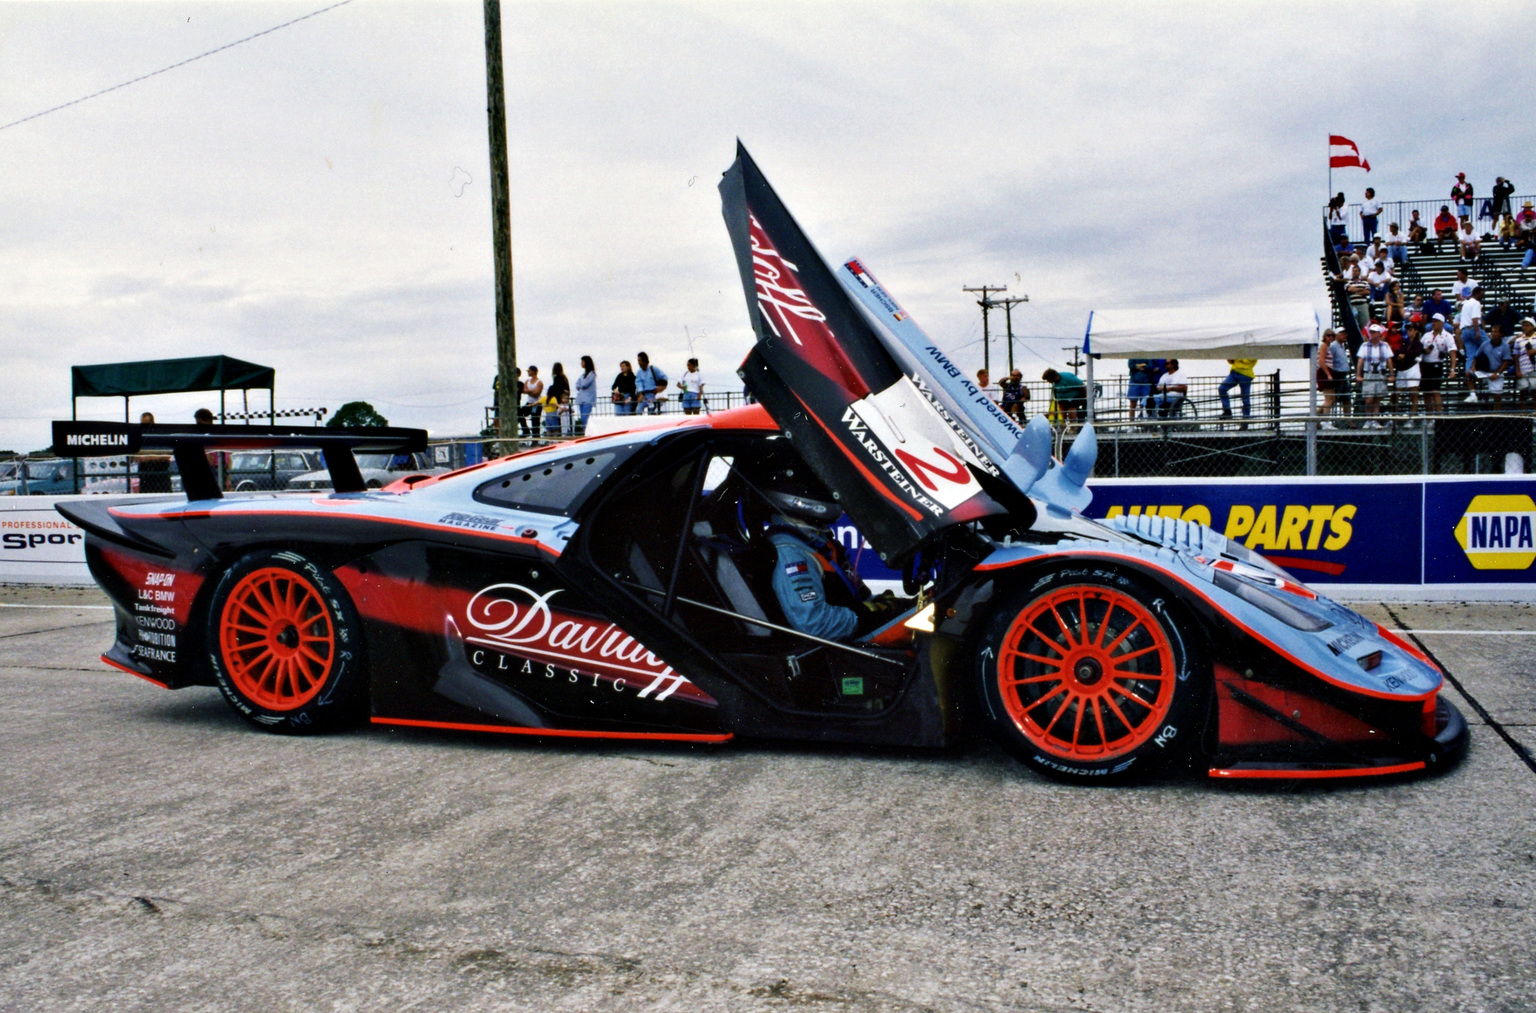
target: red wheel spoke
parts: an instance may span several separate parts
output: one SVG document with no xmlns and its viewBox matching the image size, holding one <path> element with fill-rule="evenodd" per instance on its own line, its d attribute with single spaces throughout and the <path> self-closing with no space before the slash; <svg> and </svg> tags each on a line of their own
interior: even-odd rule
<svg viewBox="0 0 1536 1013">
<path fill-rule="evenodd" d="M 1123 696 L 1151 710 L 1155 709 L 1154 703 L 1148 701 L 1126 688 L 1121 686 L 1118 683 L 1112 682 L 1109 685 L 1111 689 L 1119 693 Z"/>
<path fill-rule="evenodd" d="M 1160 650 L 1160 645 L 1154 644 L 1154 645 L 1124 654 L 1113 657 L 1114 667 L 1119 668 L 1122 662 L 1130 660 L 1146 654 Z"/>
<path fill-rule="evenodd" d="M 1032 711 L 1059 695 L 1067 690 L 1064 684 L 1035 701 L 1024 708 L 1025 713 Z"/>
<path fill-rule="evenodd" d="M 1068 649 L 1079 647 L 1081 642 L 1074 636 L 1070 627 L 1064 620 L 1056 605 L 1053 603 L 1050 607 L 1050 611 L 1067 642 Z"/>
<path fill-rule="evenodd" d="M 1100 738 L 1100 745 L 1107 746 L 1108 740 L 1100 707 L 1100 701 L 1104 697 L 1097 697 L 1092 702 L 1095 720 Z"/>
<path fill-rule="evenodd" d="M 1004 678 L 1003 684 L 1013 686 L 1052 681 L 1065 681 L 1065 675 L 1059 671 L 1040 675 L 1021 678 Z"/>
<path fill-rule="evenodd" d="M 1056 711 L 1051 720 L 1044 730 L 1044 735 L 1049 736 L 1056 724 L 1066 713 L 1077 700 L 1075 695 L 1069 694 Z"/>
<path fill-rule="evenodd" d="M 1080 735 L 1087 704 L 1087 698 L 1079 696 L 1076 700 L 1077 704 L 1074 719 L 1071 742 L 1074 748 L 1078 746 L 1080 739 Z"/>
<path fill-rule="evenodd" d="M 1133 732 L 1138 727 L 1137 723 L 1131 721 L 1115 702 L 1112 696 L 1105 694 L 1102 698 L 1103 701 L 1120 720 L 1128 732 Z"/>
<path fill-rule="evenodd" d="M 1119 646 L 1131 632 L 1142 626 L 1141 620 L 1137 618 L 1119 634 L 1116 636 L 1115 640 L 1108 645 L 1104 649 L 1107 654 L 1113 654 L 1115 648 Z"/>
<path fill-rule="evenodd" d="M 1045 646 L 1058 651 L 1065 656 L 1070 646 L 1065 647 L 1053 637 L 1047 635 L 1032 623 L 1026 624 L 1026 628 L 1030 631 L 1035 633 L 1043 642 Z"/>
</svg>

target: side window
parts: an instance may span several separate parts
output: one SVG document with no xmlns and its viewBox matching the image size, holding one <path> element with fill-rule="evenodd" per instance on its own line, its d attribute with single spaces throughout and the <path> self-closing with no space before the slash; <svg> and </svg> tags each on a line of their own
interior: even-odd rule
<svg viewBox="0 0 1536 1013">
<path fill-rule="evenodd" d="M 629 447 L 596 451 L 550 460 L 546 458 L 522 470 L 483 484 L 475 490 L 474 499 L 490 505 L 569 515 L 628 455 Z"/>
</svg>

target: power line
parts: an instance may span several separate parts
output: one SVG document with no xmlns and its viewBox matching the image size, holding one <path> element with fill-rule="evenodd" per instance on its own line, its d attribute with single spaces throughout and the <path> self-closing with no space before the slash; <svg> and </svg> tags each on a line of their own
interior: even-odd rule
<svg viewBox="0 0 1536 1013">
<path fill-rule="evenodd" d="M 121 89 L 250 41 L 347 4 L 353 0 L 340 0 L 328 6 L 189 58 L 113 86 L 0 126 L 1 131 Z"/>
</svg>

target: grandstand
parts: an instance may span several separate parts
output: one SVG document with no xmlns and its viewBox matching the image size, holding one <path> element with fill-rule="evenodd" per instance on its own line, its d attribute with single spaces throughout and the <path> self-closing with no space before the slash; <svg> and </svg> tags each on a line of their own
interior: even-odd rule
<svg viewBox="0 0 1536 1013">
<path fill-rule="evenodd" d="M 1536 302 L 1536 266 L 1522 279 L 1520 267 L 1525 251 L 1501 249 L 1496 239 L 1487 238 L 1494 231 L 1490 200 L 1479 200 L 1480 217 L 1473 223 L 1476 234 L 1482 238 L 1482 255 L 1475 261 L 1463 261 L 1455 244 L 1448 241 L 1438 245 L 1432 237 L 1429 244 L 1438 251 L 1430 254 L 1410 243 L 1407 262 L 1397 266 L 1396 275 L 1402 289 L 1405 310 L 1410 315 L 1435 288 L 1449 294 L 1459 268 L 1467 268 L 1470 276 L 1478 280 L 1485 293 L 1485 306 L 1492 307 L 1508 299 L 1520 317 L 1531 316 Z M 1432 222 L 1440 207 L 1450 203 L 1446 199 L 1409 201 L 1383 205 L 1378 234 L 1385 235 L 1389 223 L 1396 222 L 1405 234 L 1412 211 L 1418 210 L 1426 227 Z M 1337 262 L 1325 254 L 1320 263 L 1331 294 L 1335 327 L 1352 331 L 1345 318 L 1352 318 L 1340 287 L 1332 284 L 1331 274 L 1337 270 Z M 1347 236 L 1357 251 L 1363 249 L 1364 234 L 1359 215 L 1359 204 L 1348 205 L 1346 218 Z M 1513 196 L 1511 206 L 1518 211 L 1526 200 L 1536 201 L 1536 197 Z M 1352 334 L 1351 351 L 1359 344 Z"/>
</svg>

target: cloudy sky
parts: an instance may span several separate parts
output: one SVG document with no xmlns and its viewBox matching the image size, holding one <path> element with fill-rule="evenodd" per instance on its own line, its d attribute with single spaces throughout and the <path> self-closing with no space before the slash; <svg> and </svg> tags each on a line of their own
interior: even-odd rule
<svg viewBox="0 0 1536 1013">
<path fill-rule="evenodd" d="M 1015 315 L 1022 364 L 1034 375 L 1080 333 L 1093 306 L 1325 300 L 1316 264 L 1329 132 L 1352 136 L 1373 164 L 1369 179 L 1385 200 L 1440 197 L 1463 170 L 1484 194 L 1498 173 L 1536 194 L 1520 62 L 1485 59 L 1491 40 L 1536 38 L 1536 10 L 1527 5 L 746 3 L 572 3 L 504 5 L 518 344 L 523 363 L 594 355 L 605 386 L 619 359 L 643 348 L 677 376 L 691 344 L 707 375 L 726 385 L 751 340 L 715 187 L 740 137 L 827 258 L 859 254 L 926 330 L 973 366 L 981 365 L 980 312 L 961 286 L 1004 283 L 1031 298 Z M 48 443 L 47 420 L 68 416 L 70 364 L 222 353 L 277 367 L 279 409 L 368 400 L 393 421 L 447 435 L 478 431 L 495 368 L 482 11 L 477 3 L 357 1 L 150 79 L 0 132 L 0 448 L 34 449 Z M 13 121 L 175 63 L 325 6 L 309 3 L 0 3 L 0 124 Z M 202 396 L 142 399 L 164 422 L 190 416 Z M 120 417 L 120 401 L 83 401 L 85 417 Z M 1367 176 L 1345 169 L 1334 182 L 1357 201 Z"/>
</svg>

